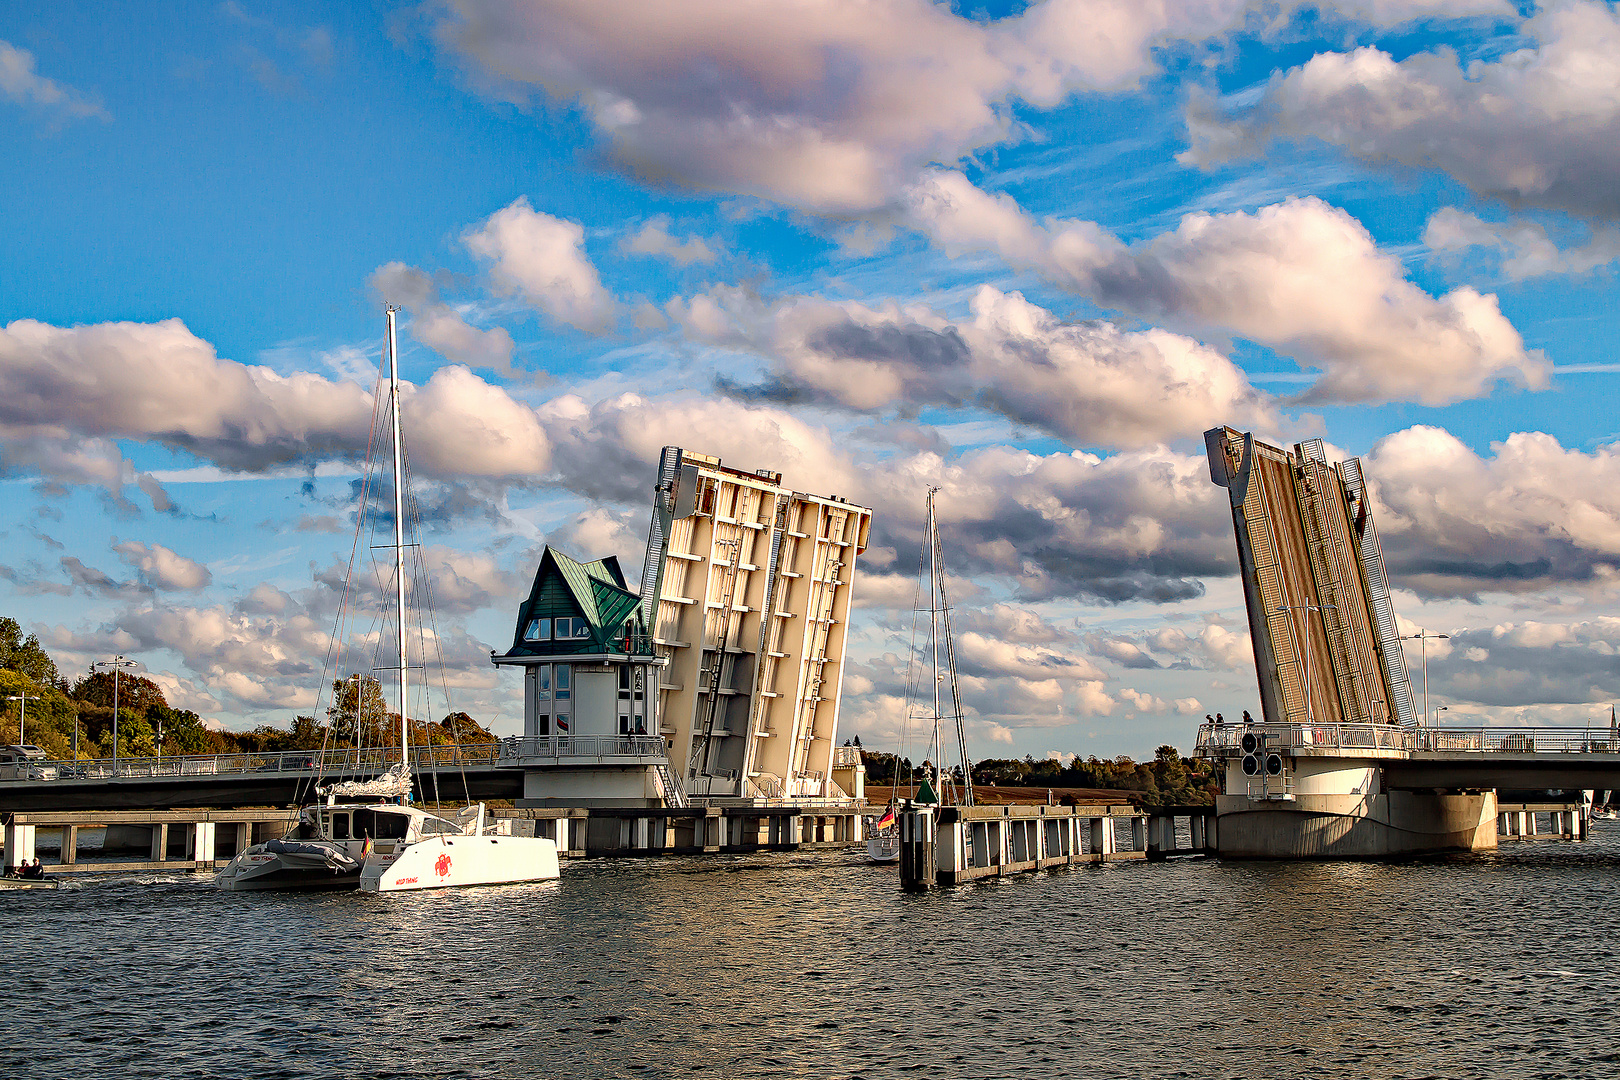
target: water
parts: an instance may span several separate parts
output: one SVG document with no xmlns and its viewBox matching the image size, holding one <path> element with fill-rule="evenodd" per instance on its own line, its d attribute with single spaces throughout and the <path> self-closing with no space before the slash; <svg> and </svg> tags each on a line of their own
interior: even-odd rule
<svg viewBox="0 0 1620 1080">
<path fill-rule="evenodd" d="M 1018 877 L 923 895 L 901 894 L 893 872 L 842 853 L 570 863 L 554 884 L 394 896 L 222 894 L 200 879 L 150 877 L 77 883 L 56 892 L 0 893 L 7 970 L 0 1076 L 14 1078 L 256 1077 L 260 1078 L 829 1077 L 1578 1077 L 1620 1074 L 1620 823 L 1595 822 L 1593 843 L 1509 845 L 1499 853 L 1384 864 L 1117 864 Z"/>
</svg>

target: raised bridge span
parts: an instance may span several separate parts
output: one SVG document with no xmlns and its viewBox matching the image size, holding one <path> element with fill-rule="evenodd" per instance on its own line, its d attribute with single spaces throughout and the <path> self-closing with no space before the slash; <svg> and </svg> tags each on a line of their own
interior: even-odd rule
<svg viewBox="0 0 1620 1080">
<path fill-rule="evenodd" d="M 1359 460 L 1329 462 L 1320 438 L 1284 448 L 1224 426 L 1205 432 L 1211 480 L 1228 491 L 1255 662 L 1261 724 L 1201 728 L 1196 752 L 1216 762 L 1223 789 L 1216 799 L 1216 849 L 1220 854 L 1259 857 L 1367 857 L 1495 847 L 1498 790 L 1620 788 L 1620 739 L 1608 729 L 1427 727 L 1415 706 L 1367 484 Z"/>
</svg>

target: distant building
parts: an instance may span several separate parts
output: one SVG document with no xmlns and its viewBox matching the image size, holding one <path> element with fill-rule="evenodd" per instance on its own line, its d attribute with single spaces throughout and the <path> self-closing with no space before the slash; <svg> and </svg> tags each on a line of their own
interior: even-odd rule
<svg viewBox="0 0 1620 1080">
<path fill-rule="evenodd" d="M 858 796 L 858 751 L 837 746 L 837 727 L 848 618 L 857 559 L 867 545 L 871 511 L 838 497 L 806 494 L 781 486 L 781 474 L 765 470 L 750 472 L 724 466 L 719 459 L 667 446 L 662 454 L 641 595 L 643 616 L 652 628 L 653 650 L 668 665 L 660 669 L 656 714 L 672 767 L 690 797 L 790 798 Z"/>
</svg>

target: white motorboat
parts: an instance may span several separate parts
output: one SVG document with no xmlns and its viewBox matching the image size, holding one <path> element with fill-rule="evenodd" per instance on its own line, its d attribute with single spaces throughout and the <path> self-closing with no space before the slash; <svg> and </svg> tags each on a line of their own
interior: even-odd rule
<svg viewBox="0 0 1620 1080">
<path fill-rule="evenodd" d="M 407 633 L 404 556 L 405 484 L 400 416 L 395 309 L 387 312 L 387 359 L 393 441 L 393 513 L 398 685 L 401 759 L 387 773 L 369 780 L 341 782 L 317 789 L 326 802 L 304 809 L 297 827 L 284 837 L 253 846 L 239 853 L 216 877 L 217 887 L 229 891 L 288 889 L 358 889 L 364 892 L 384 892 L 549 880 L 560 876 L 557 844 L 549 838 L 512 835 L 509 822 L 489 822 L 483 803 L 466 807 L 453 821 L 410 806 L 412 784 L 409 750 Z M 337 802 L 339 798 L 372 797 L 378 802 Z"/>
</svg>

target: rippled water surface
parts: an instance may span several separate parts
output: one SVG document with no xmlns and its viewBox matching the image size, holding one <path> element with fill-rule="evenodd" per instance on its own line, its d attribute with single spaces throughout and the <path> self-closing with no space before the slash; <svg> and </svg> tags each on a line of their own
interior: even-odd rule
<svg viewBox="0 0 1620 1080">
<path fill-rule="evenodd" d="M 1620 1075 L 1620 823 L 1595 822 L 1593 843 L 1505 846 L 1500 853 L 1391 864 L 1254 864 L 1189 861 L 1076 868 L 921 895 L 901 894 L 893 872 L 839 853 L 569 863 L 555 884 L 382 897 L 217 893 L 205 879 L 151 878 L 80 882 L 56 892 L 0 893 L 0 923 L 7 943 L 0 1076 L 93 1078 L 198 1077 L 370 1078 L 1063 1076 L 1110 1077 L 1579 1077 Z"/>
</svg>

